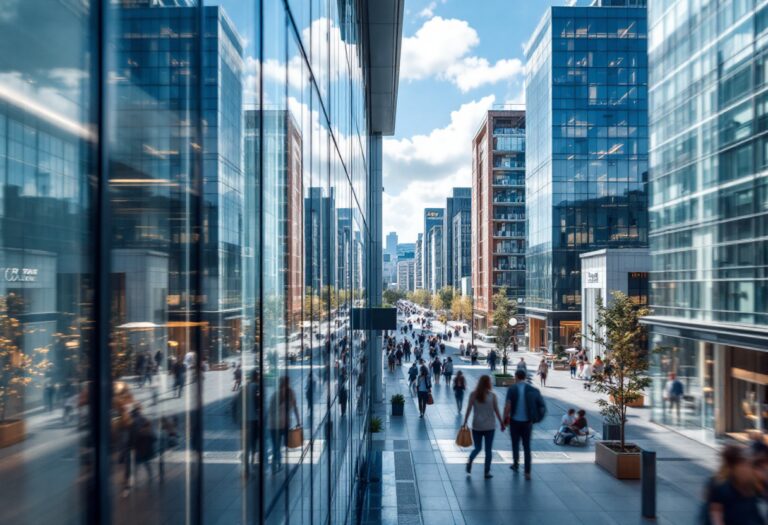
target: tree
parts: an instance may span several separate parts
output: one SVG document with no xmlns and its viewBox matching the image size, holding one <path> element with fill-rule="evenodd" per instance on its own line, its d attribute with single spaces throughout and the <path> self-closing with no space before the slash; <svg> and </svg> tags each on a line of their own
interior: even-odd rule
<svg viewBox="0 0 768 525">
<path fill-rule="evenodd" d="M 470 297 L 455 295 L 451 304 L 451 315 L 456 320 L 465 321 L 469 320 L 472 314 L 472 307 Z"/>
<path fill-rule="evenodd" d="M 427 307 L 430 306 L 431 299 L 431 295 L 428 290 L 424 289 L 418 289 L 413 292 L 412 297 L 412 301 L 417 304 L 423 307 Z"/>
<path fill-rule="evenodd" d="M 620 425 L 620 448 L 625 450 L 625 430 L 627 406 L 641 397 L 644 390 L 651 384 L 651 380 L 646 374 L 648 366 L 648 357 L 646 349 L 647 336 L 645 327 L 640 323 L 640 319 L 651 312 L 647 307 L 637 305 L 623 293 L 614 290 L 609 306 L 605 306 L 601 297 L 597 298 L 597 314 L 595 326 L 589 326 L 592 342 L 599 348 L 603 348 L 612 365 L 611 375 L 604 373 L 593 374 L 591 380 L 595 392 L 609 395 L 608 400 L 599 398 L 598 403 L 602 415 L 608 420 Z"/>
<path fill-rule="evenodd" d="M 454 290 L 452 286 L 444 286 L 439 290 L 437 294 L 440 300 L 440 309 L 447 310 L 451 308 L 452 302 L 455 295 Z"/>
<path fill-rule="evenodd" d="M 48 348 L 35 348 L 32 354 L 25 353 L 22 346 L 24 335 L 22 326 L 17 316 L 23 312 L 23 303 L 21 297 L 13 293 L 9 293 L 6 297 L 0 297 L 0 422 L 5 422 L 9 406 L 12 400 L 22 399 L 26 386 L 32 383 L 33 378 L 41 376 L 51 367 L 51 362 L 47 359 Z"/>
<path fill-rule="evenodd" d="M 509 324 L 509 320 L 515 316 L 517 312 L 517 302 L 508 298 L 506 287 L 503 287 L 492 296 L 493 308 L 493 323 L 496 328 L 495 336 L 496 340 L 496 347 L 500 350 L 502 357 L 503 374 L 507 376 L 508 358 L 509 347 L 514 343 L 516 330 Z"/>
<path fill-rule="evenodd" d="M 405 299 L 407 294 L 403 291 L 395 289 L 388 289 L 383 292 L 383 304 L 393 306 L 400 300 Z"/>
<path fill-rule="evenodd" d="M 443 304 L 440 295 L 436 293 L 431 296 L 430 303 L 431 308 L 436 311 L 440 310 L 443 308 Z"/>
</svg>

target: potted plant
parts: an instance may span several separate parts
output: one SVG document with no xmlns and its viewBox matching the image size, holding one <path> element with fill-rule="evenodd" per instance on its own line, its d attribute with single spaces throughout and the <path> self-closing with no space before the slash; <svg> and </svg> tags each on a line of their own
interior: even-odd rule
<svg viewBox="0 0 768 525">
<path fill-rule="evenodd" d="M 9 418 L 9 413 L 15 410 L 23 398 L 26 386 L 32 382 L 34 376 L 42 376 L 50 367 L 50 362 L 46 359 L 47 348 L 37 348 L 34 352 L 42 356 L 36 359 L 25 353 L 21 345 L 23 338 L 23 331 L 22 326 L 17 317 L 23 310 L 22 299 L 13 292 L 4 297 L 0 297 L 0 449 L 24 441 L 26 432 L 24 419 Z"/>
<path fill-rule="evenodd" d="M 514 327 L 510 324 L 510 320 L 514 318 L 517 312 L 517 303 L 508 297 L 506 288 L 502 287 L 499 291 L 494 294 L 492 298 L 493 306 L 493 316 L 495 343 L 501 357 L 502 373 L 494 373 L 495 386 L 509 386 L 515 383 L 514 375 L 508 373 L 509 355 L 509 350 L 515 339 L 516 331 Z"/>
<path fill-rule="evenodd" d="M 391 397 L 392 416 L 403 416 L 404 411 L 405 397 L 401 394 L 396 394 Z"/>
<path fill-rule="evenodd" d="M 609 424 L 618 425 L 618 440 L 604 440 L 596 443 L 596 463 L 610 472 L 618 479 L 640 479 L 640 448 L 634 444 L 626 442 L 627 407 L 642 396 L 643 390 L 650 385 L 650 379 L 646 374 L 648 366 L 647 352 L 645 346 L 647 340 L 644 326 L 640 324 L 640 318 L 650 313 L 646 307 L 635 304 L 631 299 L 621 292 L 613 292 L 610 304 L 606 306 L 599 296 L 597 300 L 597 316 L 595 326 L 589 327 L 596 348 L 603 348 L 613 364 L 611 376 L 604 373 L 593 374 L 591 379 L 593 391 L 607 395 L 609 399 L 599 399 L 598 403 L 601 413 Z"/>
<path fill-rule="evenodd" d="M 372 433 L 378 433 L 382 431 L 383 426 L 381 418 L 377 417 L 373 417 L 370 421 L 369 430 Z"/>
</svg>

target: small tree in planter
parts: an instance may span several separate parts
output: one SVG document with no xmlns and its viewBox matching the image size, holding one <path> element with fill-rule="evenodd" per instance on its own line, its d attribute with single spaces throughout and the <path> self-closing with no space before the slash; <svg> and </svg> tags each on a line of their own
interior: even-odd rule
<svg viewBox="0 0 768 525">
<path fill-rule="evenodd" d="M 508 376 L 509 350 L 513 343 L 515 338 L 515 330 L 508 322 L 517 314 L 517 305 L 515 301 L 508 298 L 506 288 L 502 287 L 492 298 L 493 304 L 493 323 L 496 328 L 495 336 L 496 340 L 496 346 L 501 355 L 502 367 L 503 372 L 501 376 Z"/>
<path fill-rule="evenodd" d="M 650 313 L 645 306 L 639 306 L 623 293 L 617 291 L 612 293 L 612 300 L 608 306 L 604 305 L 601 296 L 597 300 L 597 318 L 595 326 L 589 327 L 595 347 L 604 349 L 613 364 L 613 370 L 610 377 L 604 373 L 593 374 L 591 379 L 593 391 L 608 395 L 608 399 L 598 399 L 601 414 L 609 422 L 619 423 L 619 442 L 606 442 L 602 444 L 612 449 L 617 453 L 638 453 L 636 445 L 626 443 L 625 429 L 628 405 L 642 397 L 644 391 L 652 381 L 646 374 L 648 366 L 646 343 L 646 328 L 638 321 Z M 636 459 L 639 476 L 639 455 Z"/>
<path fill-rule="evenodd" d="M 392 416 L 402 416 L 404 411 L 405 397 L 400 394 L 396 394 L 391 397 Z"/>
<path fill-rule="evenodd" d="M 20 296 L 10 292 L 6 297 L 0 297 L 0 447 L 8 446 L 24 439 L 25 432 L 24 420 L 8 419 L 8 413 L 11 404 L 22 399 L 27 385 L 31 384 L 34 377 L 41 376 L 50 368 L 51 364 L 47 357 L 48 348 L 38 348 L 34 350 L 34 354 L 26 354 L 22 348 L 23 334 L 23 328 L 17 317 L 23 310 L 23 302 Z"/>
</svg>

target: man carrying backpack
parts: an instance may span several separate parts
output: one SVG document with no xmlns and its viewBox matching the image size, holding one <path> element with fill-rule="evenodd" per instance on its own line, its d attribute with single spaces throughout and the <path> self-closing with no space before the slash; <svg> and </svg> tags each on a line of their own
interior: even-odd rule
<svg viewBox="0 0 768 525">
<path fill-rule="evenodd" d="M 510 468 L 517 472 L 519 468 L 519 450 L 521 439 L 524 452 L 524 471 L 526 480 L 531 480 L 531 439 L 533 424 L 541 422 L 546 414 L 546 405 L 540 391 L 526 382 L 527 374 L 524 370 L 519 369 L 515 372 L 516 384 L 508 388 L 503 419 L 505 424 L 509 426 L 512 442 L 513 464 Z"/>
</svg>

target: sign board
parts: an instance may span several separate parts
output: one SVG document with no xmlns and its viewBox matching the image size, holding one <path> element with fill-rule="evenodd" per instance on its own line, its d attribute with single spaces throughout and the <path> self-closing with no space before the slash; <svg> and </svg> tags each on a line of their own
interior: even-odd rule
<svg viewBox="0 0 768 525">
<path fill-rule="evenodd" d="M 397 330 L 397 308 L 352 308 L 352 330 Z"/>
<path fill-rule="evenodd" d="M 426 213 L 426 217 L 429 218 L 436 218 L 440 217 L 440 213 L 436 211 L 430 211 Z"/>
<path fill-rule="evenodd" d="M 587 272 L 586 275 L 586 279 L 587 284 L 599 284 L 600 281 L 598 272 Z"/>
<path fill-rule="evenodd" d="M 9 282 L 13 283 L 20 282 L 36 282 L 39 272 L 38 268 L 4 267 L 6 268 L 0 268 L 0 273 L 5 282 Z"/>
</svg>

